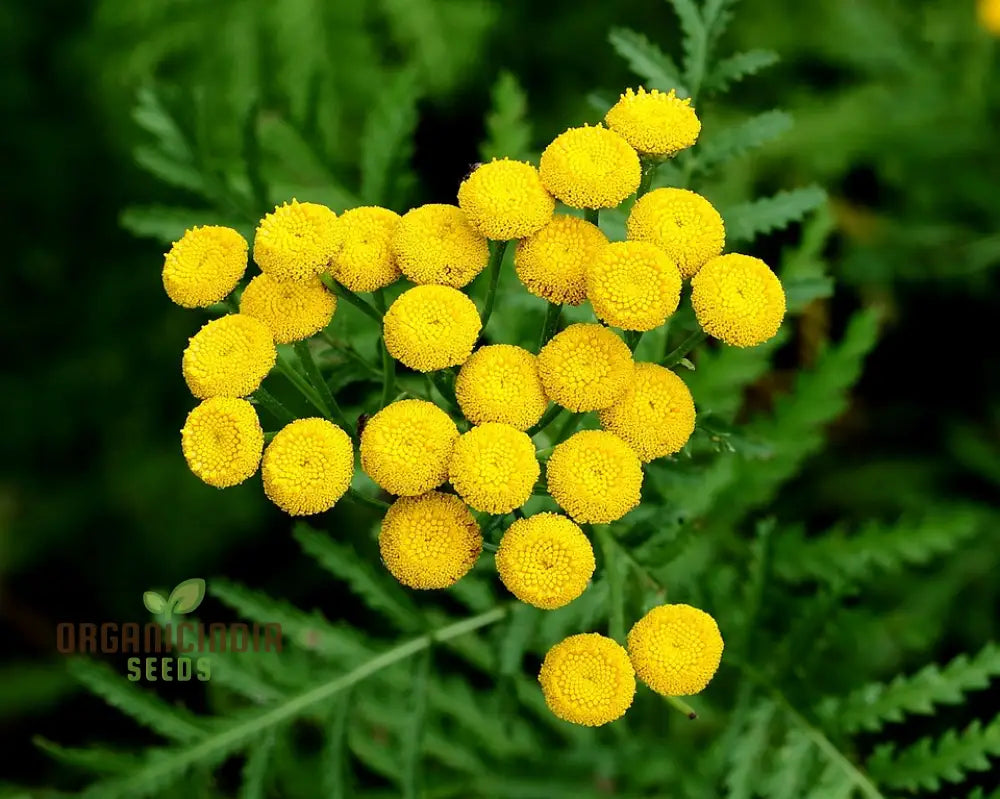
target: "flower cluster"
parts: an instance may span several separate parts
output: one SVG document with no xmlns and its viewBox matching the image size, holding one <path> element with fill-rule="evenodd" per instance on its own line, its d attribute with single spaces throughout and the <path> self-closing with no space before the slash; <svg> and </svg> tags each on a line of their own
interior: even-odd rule
<svg viewBox="0 0 1000 799">
<path fill-rule="evenodd" d="M 321 205 L 293 200 L 263 217 L 253 239 L 252 258 L 260 270 L 233 299 L 248 266 L 249 244 L 235 229 L 195 227 L 174 244 L 164 261 L 163 280 L 168 296 L 181 306 L 237 310 L 208 322 L 191 338 L 182 358 L 183 377 L 200 404 L 190 412 L 182 432 L 182 451 L 193 473 L 214 488 L 238 485 L 260 470 L 266 497 L 291 516 L 323 513 L 350 492 L 356 464 L 390 502 L 354 493 L 355 497 L 386 508 L 377 540 L 385 567 L 401 584 L 414 589 L 446 589 L 467 574 L 485 549 L 493 551 L 499 580 L 516 599 L 544 610 L 562 608 L 587 590 L 596 567 L 589 526 L 614 524 L 640 504 L 645 463 L 682 451 L 695 430 L 695 404 L 683 380 L 666 364 L 634 360 L 639 337 L 671 320 L 685 295 L 703 333 L 731 346 L 750 347 L 775 336 L 785 314 L 781 282 L 763 261 L 744 254 L 725 254 L 725 222 L 707 199 L 685 188 L 651 187 L 657 164 L 696 144 L 702 125 L 689 101 L 665 92 L 628 89 L 600 124 L 567 129 L 543 149 L 538 166 L 505 158 L 478 165 L 458 187 L 457 204 L 428 204 L 402 213 L 368 206 L 337 213 Z M 538 678 L 553 713 L 575 724 L 600 725 L 621 717 L 632 703 L 637 678 L 662 695 L 683 696 L 704 690 L 719 664 L 724 643 L 711 616 L 687 605 L 663 605 L 638 620 L 622 643 L 592 632 L 569 637 L 549 650 Z M 341 410 L 312 352 L 331 344 L 326 328 L 345 299 L 381 323 L 382 365 L 367 365 L 383 382 L 382 402 L 354 424 Z M 483 342 L 508 244 L 516 275 L 527 292 L 549 302 L 538 353 L 510 343 Z M 262 384 L 274 368 L 320 415 L 298 419 Z M 611 241 L 600 225 L 599 210 L 619 207 L 632 196 L 622 241 Z M 589 301 L 594 320 L 561 326 L 561 308 Z M 479 307 L 464 290 L 485 270 L 486 294 Z M 407 390 L 392 400 L 396 363 L 410 371 Z M 276 432 L 263 432 L 256 407 L 287 423 Z M 522 509 L 534 496 L 552 507 L 526 516 Z M 551 445 L 537 450 L 534 438 L 544 433 Z M 557 434 L 546 432 L 557 417 L 565 418 Z"/>
</svg>

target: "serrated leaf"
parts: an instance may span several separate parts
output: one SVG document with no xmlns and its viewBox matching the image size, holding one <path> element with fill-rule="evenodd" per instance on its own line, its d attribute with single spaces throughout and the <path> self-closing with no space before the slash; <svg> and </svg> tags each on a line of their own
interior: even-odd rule
<svg viewBox="0 0 1000 799">
<path fill-rule="evenodd" d="M 275 731 L 272 729 L 265 732 L 263 736 L 251 745 L 243 767 L 242 776 L 242 782 L 238 799 L 265 799 L 266 793 L 266 781 L 269 765 L 275 745 Z"/>
<path fill-rule="evenodd" d="M 613 48 L 627 63 L 632 71 L 644 80 L 646 88 L 667 91 L 675 89 L 679 97 L 688 97 L 690 93 L 681 76 L 680 70 L 671 58 L 645 36 L 633 30 L 625 28 L 615 28 L 610 31 L 608 38 Z M 605 112 L 609 105 L 604 105 Z"/>
<path fill-rule="evenodd" d="M 204 598 L 206 588 L 204 578 L 190 578 L 177 585 L 171 593 L 167 602 L 170 612 L 185 614 L 191 613 L 199 607 Z"/>
<path fill-rule="evenodd" d="M 96 774 L 117 774 L 128 771 L 137 765 L 138 761 L 134 755 L 103 747 L 72 748 L 59 745 L 40 736 L 34 736 L 33 743 L 51 757 L 60 762 Z"/>
<path fill-rule="evenodd" d="M 737 125 L 724 128 L 698 144 L 696 151 L 698 169 L 707 170 L 765 144 L 779 137 L 790 129 L 793 123 L 791 115 L 779 110 L 772 110 L 752 117 Z"/>
<path fill-rule="evenodd" d="M 412 71 L 403 71 L 381 88 L 365 122 L 363 140 L 364 144 L 361 159 L 361 198 L 365 203 L 389 206 L 398 205 L 399 172 L 409 169 L 409 161 L 412 151 L 412 135 L 417 123 L 416 103 L 418 96 L 416 77 Z"/>
<path fill-rule="evenodd" d="M 707 81 L 707 87 L 719 91 L 726 91 L 731 85 L 775 64 L 780 60 L 777 52 L 761 49 L 756 49 L 737 53 L 718 62 Z"/>
<path fill-rule="evenodd" d="M 685 55 L 684 62 L 684 77 L 693 95 L 697 94 L 704 80 L 709 46 L 708 31 L 697 4 L 692 0 L 670 0 L 678 16 L 683 33 L 682 44 Z"/>
<path fill-rule="evenodd" d="M 506 71 L 501 73 L 493 88 L 491 95 L 491 109 L 486 118 L 486 129 L 487 137 L 480 147 L 480 156 L 485 162 L 495 158 L 508 157 L 515 160 L 528 160 L 530 156 L 531 127 L 527 117 L 527 98 L 515 75 Z"/>
<path fill-rule="evenodd" d="M 770 729 L 776 710 L 774 703 L 768 700 L 763 700 L 756 705 L 748 715 L 745 724 L 738 735 L 734 737 L 733 747 L 729 754 L 727 772 L 724 779 L 727 799 L 751 799 L 754 795 L 760 773 L 760 761 L 769 748 Z"/>
<path fill-rule="evenodd" d="M 152 206 L 132 206 L 123 210 L 119 218 L 121 226 L 136 236 L 154 239 L 165 244 L 171 244 L 181 238 L 186 230 L 203 225 L 220 225 L 237 228 L 245 238 L 253 232 L 233 217 L 224 216 L 212 209 L 200 209 L 156 205 Z"/>
<path fill-rule="evenodd" d="M 826 193 L 819 187 L 814 185 L 789 191 L 782 191 L 772 196 L 763 198 L 731 208 L 724 214 L 727 242 L 752 241 L 759 235 L 781 230 L 793 223 L 802 220 L 806 215 L 826 202 Z"/>
<path fill-rule="evenodd" d="M 776 752 L 774 768 L 763 784 L 761 794 L 769 799 L 800 799 L 803 794 L 803 788 L 810 783 L 810 774 L 815 758 L 815 750 L 812 742 L 800 729 L 794 728 L 789 730 L 783 743 Z"/>
</svg>

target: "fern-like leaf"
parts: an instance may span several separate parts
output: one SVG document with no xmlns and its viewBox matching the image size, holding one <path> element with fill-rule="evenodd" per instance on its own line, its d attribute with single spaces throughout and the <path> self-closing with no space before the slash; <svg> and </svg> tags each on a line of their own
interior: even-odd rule
<svg viewBox="0 0 1000 799">
<path fill-rule="evenodd" d="M 94 774 L 117 774 L 128 771 L 136 767 L 137 759 L 133 754 L 118 751 L 103 747 L 72 748 L 59 745 L 40 736 L 35 736 L 32 741 L 38 748 L 57 761 Z"/>
<path fill-rule="evenodd" d="M 366 120 L 363 139 L 364 147 L 361 158 L 361 198 L 369 204 L 392 206 L 399 204 L 400 171 L 408 168 L 412 147 L 412 134 L 417 122 L 416 104 L 418 95 L 415 74 L 410 71 L 403 71 L 380 90 L 376 96 L 376 101 Z"/>
<path fill-rule="evenodd" d="M 765 780 L 761 794 L 769 799 L 800 799 L 803 794 L 803 787 L 809 784 L 809 777 L 815 761 L 815 748 L 812 741 L 797 728 L 792 728 L 788 732 L 783 742 L 776 752 L 774 768 Z"/>
<path fill-rule="evenodd" d="M 759 199 L 733 207 L 724 216 L 726 227 L 727 240 L 736 241 L 752 241 L 759 235 L 781 230 L 793 223 L 802 220 L 806 215 L 826 202 L 826 193 L 819 187 L 814 185 L 789 191 L 782 191 L 772 196 Z"/>
<path fill-rule="evenodd" d="M 505 156 L 517 160 L 526 160 L 530 157 L 531 127 L 527 117 L 527 96 L 516 78 L 512 73 L 504 71 L 499 77 L 493 88 L 491 95 L 491 110 L 486 118 L 486 129 L 487 137 L 480 147 L 481 158 L 485 161 Z"/>
<path fill-rule="evenodd" d="M 647 88 L 666 91 L 674 88 L 679 96 L 687 97 L 690 93 L 681 76 L 680 70 L 672 58 L 642 34 L 628 28 L 613 28 L 609 34 L 609 41 L 614 49 L 627 63 L 632 71 L 642 78 Z"/>
<path fill-rule="evenodd" d="M 792 127 L 792 117 L 784 111 L 772 110 L 752 117 L 735 126 L 723 129 L 698 147 L 698 169 L 709 169 L 727 161 L 779 137 Z"/>
<path fill-rule="evenodd" d="M 774 703 L 768 700 L 762 700 L 747 715 L 746 722 L 741 730 L 734 738 L 733 745 L 728 757 L 729 767 L 724 781 L 728 799 L 753 799 L 760 770 L 760 761 L 769 749 L 770 732 L 776 709 Z"/>
<path fill-rule="evenodd" d="M 266 795 L 266 780 L 268 768 L 275 745 L 275 732 L 272 728 L 250 747 L 244 766 L 242 774 L 242 783 L 238 799 L 263 799 Z"/>
<path fill-rule="evenodd" d="M 217 211 L 165 206 L 133 206 L 123 210 L 119 218 L 120 225 L 137 237 L 150 238 L 165 244 L 171 244 L 180 238 L 186 230 L 196 226 L 213 224 L 237 228 L 245 237 L 252 236 L 252 228 L 243 224 L 241 220 L 221 215 Z"/>
<path fill-rule="evenodd" d="M 759 72 L 777 63 L 780 57 L 774 51 L 759 49 L 737 53 L 718 62 L 712 71 L 706 83 L 706 87 L 718 91 L 726 91 L 731 85 Z"/>
<path fill-rule="evenodd" d="M 709 39 L 705 22 L 695 0 L 670 0 L 679 18 L 683 34 L 682 43 L 684 54 L 684 76 L 692 93 L 695 97 L 703 82 L 708 55 Z"/>
</svg>

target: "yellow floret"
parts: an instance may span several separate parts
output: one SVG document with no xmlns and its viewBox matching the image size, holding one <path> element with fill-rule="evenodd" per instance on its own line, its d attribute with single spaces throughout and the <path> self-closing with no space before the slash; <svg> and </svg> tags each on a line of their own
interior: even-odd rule
<svg viewBox="0 0 1000 799">
<path fill-rule="evenodd" d="M 187 230 L 181 239 L 175 242 L 165 257 L 162 278 L 165 291 L 172 301 L 185 308 L 207 307 L 225 298 L 236 286 L 246 270 L 248 245 L 245 239 L 236 231 L 228 227 L 204 226 Z"/>
<path fill-rule="evenodd" d="M 556 138 L 543 152 L 540 162 L 541 181 L 549 192 L 570 207 L 595 209 L 615 207 L 638 189 L 641 177 L 641 169 L 638 155 L 625 139 L 617 133 L 602 127 L 586 126 L 567 130 Z"/>
<path fill-rule="evenodd" d="M 338 222 L 338 238 L 330 266 L 330 274 L 340 283 L 350 290 L 356 292 L 372 292 L 394 283 L 401 275 L 392 247 L 400 221 L 400 216 L 391 210 L 379 207 L 370 206 L 348 210 L 341 215 Z"/>
<path fill-rule="evenodd" d="M 465 211 L 453 205 L 431 204 L 412 209 L 402 217 L 393 242 L 393 250 L 398 265 L 403 274 L 413 282 L 419 284 L 437 284 L 461 288 L 473 280 L 489 263 L 489 249 L 487 239 L 472 226 Z"/>
<path fill-rule="evenodd" d="M 479 166 L 461 184 L 458 193 L 459 206 L 467 213 L 470 223 L 489 239 L 504 240 L 523 238 L 540 229 L 552 219 L 555 201 L 542 185 L 538 172 L 531 164 L 504 158 Z"/>
<path fill-rule="evenodd" d="M 313 203 L 299 203 L 293 199 L 291 203 L 284 204 L 265 216 L 257 228 L 254 243 L 254 259 L 262 271 L 278 282 L 307 279 L 316 276 L 327 269 L 336 247 L 338 234 L 336 214 L 325 206 Z"/>
<path fill-rule="evenodd" d="M 617 435 L 629 445 L 644 463 L 677 452 L 686 444 L 693 432 L 695 424 L 695 408 L 691 394 L 684 382 L 673 371 L 653 363 L 637 363 L 627 390 L 615 404 L 599 412 L 600 421 L 603 428 Z"/>
<path fill-rule="evenodd" d="M 647 331 L 661 325 L 678 308 L 682 280 L 678 269 L 662 250 L 652 244 L 636 241 L 610 243 L 587 268 L 587 293 L 597 317 L 610 325 L 632 331 Z"/>
<path fill-rule="evenodd" d="M 215 397 L 202 402 L 189 413 L 181 433 L 183 454 L 191 471 L 201 480 L 215 488 L 225 488 L 242 483 L 256 472 L 260 462 L 263 445 L 263 433 L 256 412 L 250 403 L 242 399 Z"/>
<path fill-rule="evenodd" d="M 432 491 L 420 496 L 399 498 L 389 509 L 383 520 L 379 537 L 379 545 L 382 559 L 390 573 L 402 584 L 415 589 L 435 589 L 446 588 L 454 584 L 470 570 L 481 553 L 483 540 L 478 524 L 469 509 L 454 495 Z"/>
<path fill-rule="evenodd" d="M 610 128 L 623 136 L 634 149 L 643 154 L 660 157 L 668 157 L 695 144 L 701 129 L 701 124 L 689 99 L 679 99 L 674 90 L 664 93 L 654 89 L 648 92 L 641 86 L 636 92 L 629 88 L 606 114 L 605 121 Z"/>
<path fill-rule="evenodd" d="M 599 324 L 573 324 L 558 334 L 542 348 L 538 356 L 538 369 L 546 394 L 556 403 L 574 412 L 586 412 L 608 407 L 624 393 L 633 368 L 632 354 L 628 347 L 615 333 Z"/>
<path fill-rule="evenodd" d="M 656 692 L 666 696 L 686 696 L 699 693 L 707 686 L 719 667 L 723 650 L 723 640 L 715 620 L 702 610 L 683 604 L 668 604 L 653 608 L 631 628 L 627 638 L 628 652 L 636 673 L 643 682 Z"/>
<path fill-rule="evenodd" d="M 596 259 L 608 240 L 598 227 L 580 218 L 556 213 L 550 223 L 529 237 L 519 242 L 516 248 L 514 259 L 516 273 L 529 292 L 557 304 L 580 305 L 586 297 L 586 266 Z"/>
<path fill-rule="evenodd" d="M 449 467 L 449 479 L 456 491 L 471 508 L 491 514 L 506 514 L 523 505 L 531 496 L 533 487 L 540 474 L 540 467 L 536 458 L 534 445 L 527 434 L 508 425 L 491 422 L 487 422 L 461 435 L 455 444 Z"/>
<path fill-rule="evenodd" d="M 265 274 L 260 274 L 250 281 L 240 298 L 240 313 L 258 320 L 266 325 L 278 343 L 289 343 L 304 340 L 324 329 L 330 323 L 336 308 L 336 297 L 329 292 L 318 277 L 300 281 L 278 283 Z"/>
<path fill-rule="evenodd" d="M 409 289 L 397 298 L 384 316 L 383 325 L 385 345 L 392 357 L 415 371 L 428 372 L 462 364 L 469 357 L 479 335 L 481 323 L 476 306 L 465 294 L 449 286 L 423 285 Z"/>
<path fill-rule="evenodd" d="M 455 393 L 464 416 L 475 425 L 492 421 L 507 424 L 519 430 L 526 430 L 539 421 L 549 403 L 538 373 L 536 356 L 524 349 L 512 345 L 501 344 L 480 347 L 464 363 L 455 382 Z"/>
<path fill-rule="evenodd" d="M 439 486 L 447 480 L 449 463 L 455 442 L 459 435 L 456 425 L 445 412 L 432 403 L 423 400 L 409 399 L 391 403 L 369 419 L 362 433 L 360 443 L 361 465 L 366 474 L 377 484 L 391 494 L 409 496 L 419 495 Z"/>
<path fill-rule="evenodd" d="M 207 323 L 191 338 L 182 358 L 182 370 L 186 383 L 194 396 L 201 399 L 217 396 L 244 397 L 256 391 L 275 363 L 277 353 L 271 332 L 261 321 L 242 314 L 231 314 Z"/>
<path fill-rule="evenodd" d="M 691 278 L 708 260 L 722 253 L 725 241 L 725 230 L 722 218 L 707 199 L 691 191 L 673 188 L 660 188 L 647 193 L 635 203 L 627 220 L 626 226 L 628 239 L 649 242 L 661 248 L 676 265 L 684 278 Z"/>
<path fill-rule="evenodd" d="M 739 254 L 728 254 L 709 261 L 692 280 L 691 302 L 700 326 L 710 335 L 732 346 L 749 347 L 765 342 L 776 334 L 783 320 L 786 308 L 785 294 L 778 278 L 762 260 L 753 257 Z"/>
<path fill-rule="evenodd" d="M 641 464 L 635 452 L 620 438 L 612 433 L 599 430 L 584 430 L 573 435 L 554 449 L 547 463 L 547 487 L 552 498 L 578 523 L 609 523 L 617 520 L 639 504 L 643 474 Z"/>
<path fill-rule="evenodd" d="M 551 648 L 546 655 L 538 677 L 547 706 L 559 718 L 572 723 L 588 726 L 600 726 L 622 717 L 631 705 L 635 691 L 635 674 L 626 652 L 616 641 L 596 633 L 572 635 Z"/>
<path fill-rule="evenodd" d="M 497 569 L 504 585 L 521 601 L 542 609 L 554 609 L 564 606 L 581 595 L 586 588 L 595 570 L 595 559 L 590 542 L 579 526 L 564 516 L 554 513 L 540 513 L 527 518 L 516 520 L 505 532 L 495 556 Z"/>
<path fill-rule="evenodd" d="M 985 30 L 995 36 L 1000 36 L 1000 0 L 979 0 L 978 5 L 978 16 L 980 24 Z"/>
<path fill-rule="evenodd" d="M 264 452 L 262 466 L 262 474 L 265 493 L 270 500 L 290 515 L 310 515 L 328 510 L 342 497 L 349 487 L 354 472 L 354 455 L 351 440 L 345 431 L 325 419 L 309 418 L 293 421 L 277 433 Z"/>
</svg>

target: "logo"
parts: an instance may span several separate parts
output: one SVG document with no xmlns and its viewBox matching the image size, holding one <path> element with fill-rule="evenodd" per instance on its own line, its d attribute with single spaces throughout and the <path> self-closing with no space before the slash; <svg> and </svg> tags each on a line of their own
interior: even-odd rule
<svg viewBox="0 0 1000 799">
<path fill-rule="evenodd" d="M 199 607 L 204 598 L 206 587 L 205 581 L 200 578 L 190 578 L 176 586 L 167 598 L 155 591 L 146 591 L 143 595 L 143 603 L 150 612 L 156 615 L 164 615 L 169 617 L 175 614 L 186 614 L 191 613 Z"/>
</svg>

